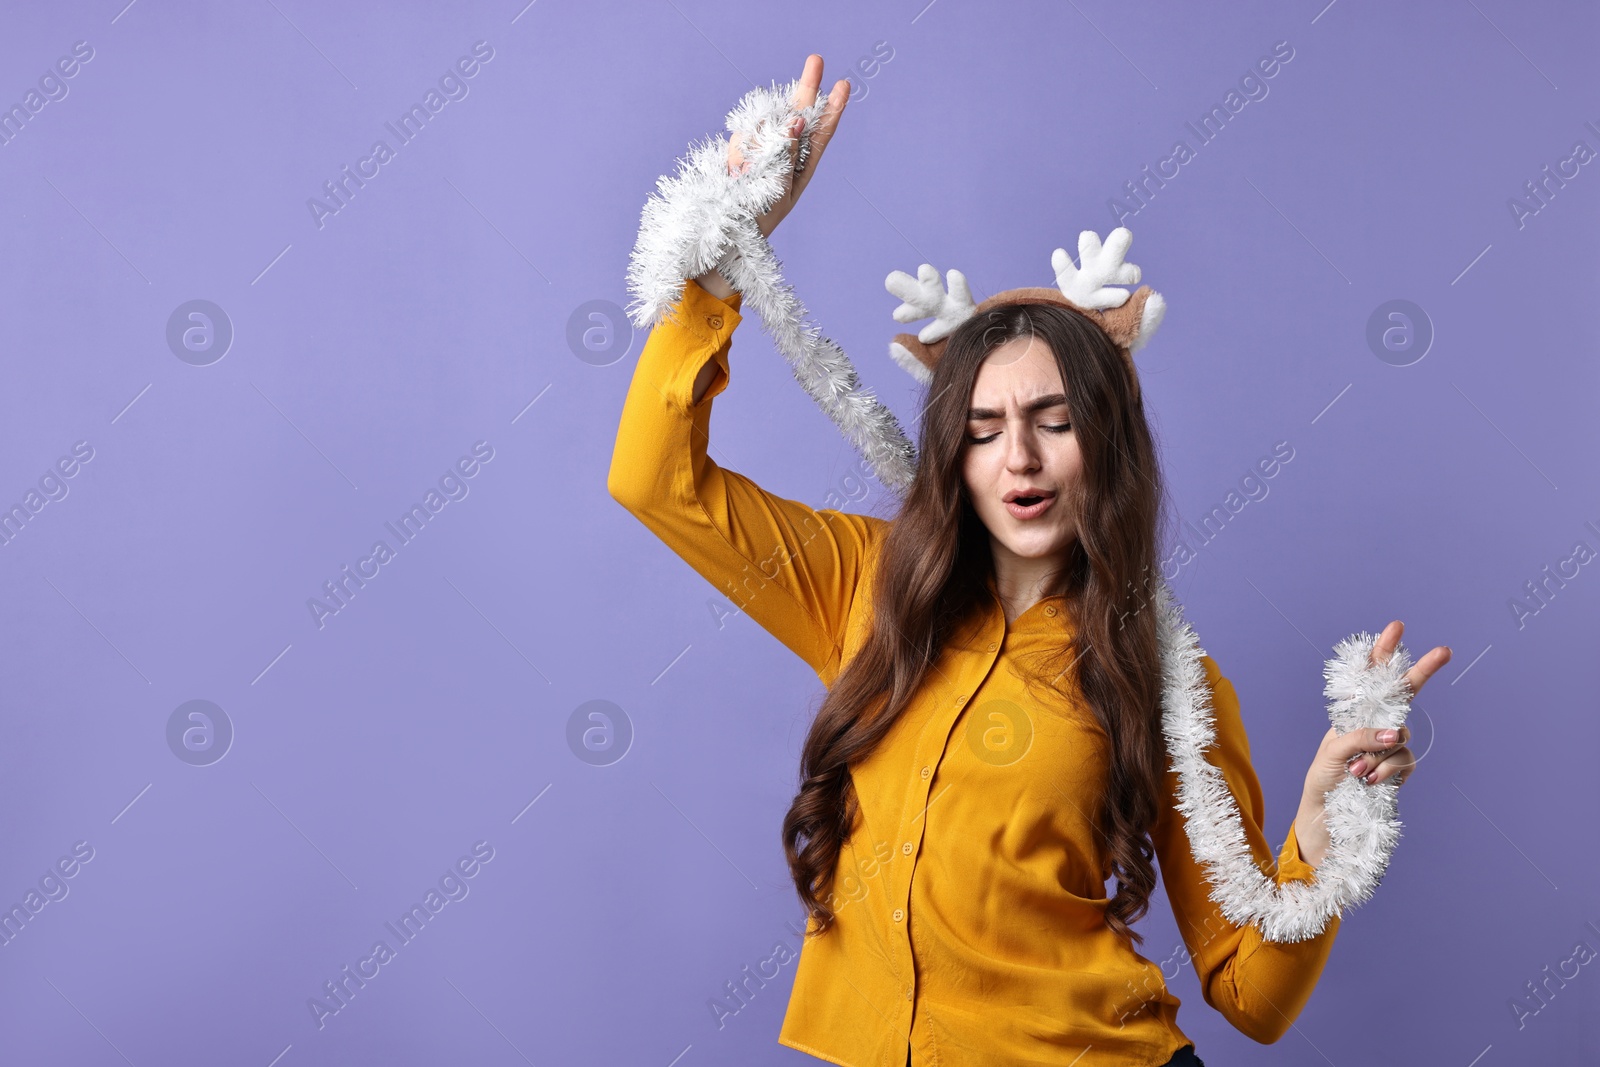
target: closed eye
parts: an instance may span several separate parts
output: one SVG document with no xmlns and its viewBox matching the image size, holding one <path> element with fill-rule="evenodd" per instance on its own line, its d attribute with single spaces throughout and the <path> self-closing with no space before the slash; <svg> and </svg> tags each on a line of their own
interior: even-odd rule
<svg viewBox="0 0 1600 1067">
<path fill-rule="evenodd" d="M 1047 425 L 1041 428 L 1057 433 L 1062 433 L 1069 432 L 1072 428 L 1070 423 L 1069 424 Z M 968 437 L 969 443 L 976 445 L 986 444 L 1000 435 L 997 433 L 984 437 Z"/>
</svg>

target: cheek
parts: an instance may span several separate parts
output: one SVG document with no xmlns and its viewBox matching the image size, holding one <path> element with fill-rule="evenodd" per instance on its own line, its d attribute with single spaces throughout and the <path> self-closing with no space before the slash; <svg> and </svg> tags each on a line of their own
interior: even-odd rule
<svg viewBox="0 0 1600 1067">
<path fill-rule="evenodd" d="M 1082 463 L 1081 451 L 1075 436 L 1069 434 L 1066 439 L 1059 442 L 1059 446 L 1052 454 L 1051 458 L 1054 468 L 1069 480 L 1077 477 L 1081 469 Z"/>
</svg>

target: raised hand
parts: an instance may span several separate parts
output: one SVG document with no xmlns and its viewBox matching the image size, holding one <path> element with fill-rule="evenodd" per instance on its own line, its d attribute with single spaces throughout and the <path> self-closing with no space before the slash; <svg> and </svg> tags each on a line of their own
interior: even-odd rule
<svg viewBox="0 0 1600 1067">
<path fill-rule="evenodd" d="M 808 184 L 826 147 L 831 140 L 849 97 L 849 82 L 841 79 L 832 87 L 825 112 L 811 136 L 808 155 L 804 165 L 798 172 L 792 171 L 788 190 L 767 212 L 758 218 L 758 227 L 764 236 L 769 236 L 794 205 Z M 791 100 L 795 108 L 806 108 L 815 103 L 822 82 L 823 60 L 820 55 L 812 54 L 807 57 L 799 83 Z M 729 174 L 741 173 L 749 167 L 739 149 L 743 137 L 736 133 L 730 141 L 728 155 Z M 790 141 L 791 160 L 798 158 L 798 135 L 804 121 L 796 117 L 785 132 Z"/>
</svg>

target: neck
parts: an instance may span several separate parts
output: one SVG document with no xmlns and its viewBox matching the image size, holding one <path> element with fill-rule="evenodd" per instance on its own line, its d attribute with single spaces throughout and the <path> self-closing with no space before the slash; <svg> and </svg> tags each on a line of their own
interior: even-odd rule
<svg viewBox="0 0 1600 1067">
<path fill-rule="evenodd" d="M 1035 558 L 1017 556 L 996 541 L 991 541 L 991 552 L 994 568 L 994 589 L 1002 604 L 1008 624 L 1043 598 L 1062 592 L 1060 584 L 1066 561 L 1066 554 Z"/>
</svg>

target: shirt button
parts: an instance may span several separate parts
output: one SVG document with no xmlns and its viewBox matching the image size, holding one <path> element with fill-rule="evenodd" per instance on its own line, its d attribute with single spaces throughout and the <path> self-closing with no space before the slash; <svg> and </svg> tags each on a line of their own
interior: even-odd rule
<svg viewBox="0 0 1600 1067">
<path fill-rule="evenodd" d="M 1052 617 L 1057 614 L 1057 608 L 1051 604 L 1045 607 L 1045 614 Z"/>
<path fill-rule="evenodd" d="M 929 778 L 931 771 L 929 766 L 923 766 L 920 773 L 923 779 Z"/>
<path fill-rule="evenodd" d="M 913 997 L 913 992 L 912 988 L 908 987 L 905 991 L 905 996 L 907 1000 L 911 1000 Z"/>
<path fill-rule="evenodd" d="M 719 315 L 712 315 L 707 317 L 707 324 L 713 329 L 720 329 L 723 325 L 723 318 Z"/>
<path fill-rule="evenodd" d="M 987 645 L 987 650 L 992 652 L 996 650 L 998 646 L 997 643 L 992 642 Z"/>
<path fill-rule="evenodd" d="M 893 920 L 898 923 L 904 919 L 904 912 L 901 908 L 896 908 L 893 913 Z"/>
<path fill-rule="evenodd" d="M 902 852 L 906 855 L 910 855 L 913 849 L 913 843 L 909 841 L 902 844 Z"/>
</svg>

